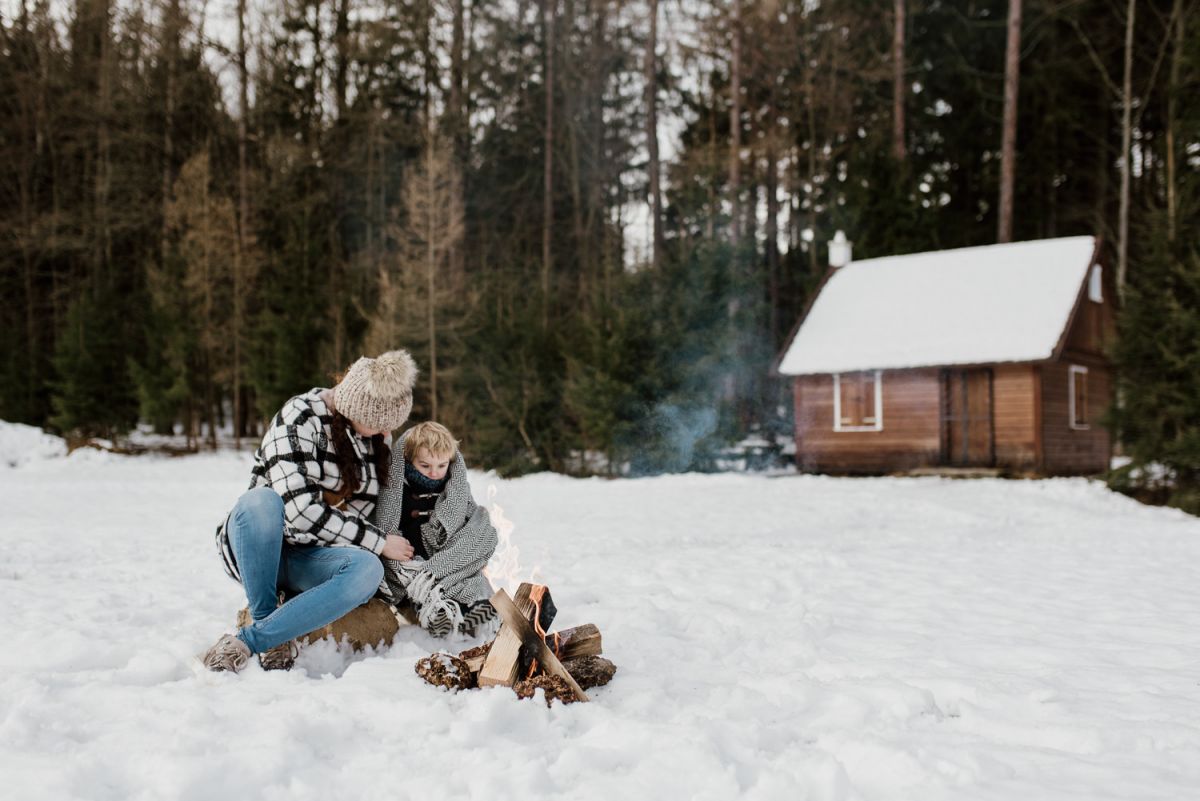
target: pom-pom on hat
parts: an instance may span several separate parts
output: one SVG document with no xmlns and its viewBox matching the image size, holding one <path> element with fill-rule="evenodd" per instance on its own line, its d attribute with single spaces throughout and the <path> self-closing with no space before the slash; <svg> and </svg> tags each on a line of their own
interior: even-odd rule
<svg viewBox="0 0 1200 801">
<path fill-rule="evenodd" d="M 337 411 L 354 422 L 369 428 L 390 431 L 400 428 L 408 418 L 412 407 L 412 390 L 419 370 L 408 351 L 394 350 L 374 358 L 360 357 L 350 368 L 334 390 L 334 401 Z"/>
</svg>

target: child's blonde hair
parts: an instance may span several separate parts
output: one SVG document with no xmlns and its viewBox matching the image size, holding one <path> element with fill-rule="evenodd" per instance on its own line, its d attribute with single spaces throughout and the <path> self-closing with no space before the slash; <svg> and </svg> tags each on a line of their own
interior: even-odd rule
<svg viewBox="0 0 1200 801">
<path fill-rule="evenodd" d="M 447 455 L 452 458 L 457 452 L 459 443 L 445 426 L 431 421 L 425 421 L 414 426 L 406 432 L 404 446 L 404 460 L 411 462 L 422 447 L 427 448 L 431 455 Z"/>
</svg>

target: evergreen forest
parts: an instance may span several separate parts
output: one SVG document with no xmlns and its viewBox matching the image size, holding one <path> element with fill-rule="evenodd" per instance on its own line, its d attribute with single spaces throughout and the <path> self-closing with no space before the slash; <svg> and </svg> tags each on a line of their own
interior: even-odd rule
<svg viewBox="0 0 1200 801">
<path fill-rule="evenodd" d="M 1200 506 L 1200 0 L 65 0 L 3 0 L 0 24 L 0 419 L 43 426 L 72 437 L 121 438 L 138 424 L 185 434 L 191 447 L 214 447 L 219 429 L 251 441 L 288 396 L 330 384 L 357 356 L 403 346 L 422 368 L 413 420 L 437 418 L 459 434 L 472 463 L 511 474 L 535 470 L 630 474 L 713 469 L 721 449 L 754 433 L 773 441 L 791 432 L 790 388 L 770 367 L 827 266 L 826 242 L 843 229 L 857 258 L 1079 234 L 1100 236 L 1119 284 L 1118 405 L 1110 417 L 1135 470 L 1156 463 L 1173 475 L 1171 503 Z"/>
</svg>

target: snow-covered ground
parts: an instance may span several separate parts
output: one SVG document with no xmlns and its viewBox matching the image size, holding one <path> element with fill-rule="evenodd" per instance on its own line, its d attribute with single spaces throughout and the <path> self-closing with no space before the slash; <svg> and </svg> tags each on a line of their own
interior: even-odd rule
<svg viewBox="0 0 1200 801">
<path fill-rule="evenodd" d="M 507 799 L 1015 799 L 1196 799 L 1200 786 L 1200 522 L 1177 511 L 1144 507 L 1082 479 L 1019 482 L 691 475 L 610 482 L 543 475 L 508 481 L 473 475 L 480 499 L 494 483 L 526 573 L 535 566 L 554 592 L 561 627 L 595 622 L 619 674 L 584 706 L 521 702 L 506 688 L 449 695 L 423 684 L 412 665 L 441 644 L 411 627 L 383 654 L 352 658 L 325 643 L 307 650 L 291 673 L 206 674 L 194 657 L 226 629 L 243 600 L 238 586 L 222 575 L 211 531 L 247 482 L 248 456 L 126 457 L 85 450 L 0 469 L 0 798 L 25 799 Z"/>
</svg>

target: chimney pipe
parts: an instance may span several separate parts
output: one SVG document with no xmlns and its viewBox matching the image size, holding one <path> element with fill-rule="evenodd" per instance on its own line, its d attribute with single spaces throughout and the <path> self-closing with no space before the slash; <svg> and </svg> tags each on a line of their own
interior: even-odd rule
<svg viewBox="0 0 1200 801">
<path fill-rule="evenodd" d="M 827 243 L 828 247 L 828 257 L 830 266 L 834 268 L 840 268 L 851 262 L 852 258 L 852 243 L 847 240 L 843 231 L 839 229 L 836 232 L 834 238 Z"/>
</svg>

